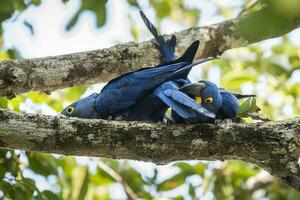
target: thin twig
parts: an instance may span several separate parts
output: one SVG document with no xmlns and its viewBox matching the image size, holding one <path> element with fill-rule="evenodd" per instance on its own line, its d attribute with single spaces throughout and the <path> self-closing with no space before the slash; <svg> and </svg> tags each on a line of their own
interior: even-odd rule
<svg viewBox="0 0 300 200">
<path fill-rule="evenodd" d="M 121 183 L 124 188 L 125 191 L 129 198 L 133 200 L 137 200 L 138 198 L 137 194 L 132 190 L 132 189 L 117 172 L 108 165 L 99 159 L 93 159 L 96 163 L 98 167 L 102 169 L 104 171 L 114 179 L 120 183 Z"/>
<path fill-rule="evenodd" d="M 248 10 L 252 8 L 257 5 L 259 1 L 254 1 L 256 2 L 253 2 L 250 6 L 246 7 L 242 10 L 240 12 L 237 17 L 239 17 L 243 14 Z"/>
</svg>

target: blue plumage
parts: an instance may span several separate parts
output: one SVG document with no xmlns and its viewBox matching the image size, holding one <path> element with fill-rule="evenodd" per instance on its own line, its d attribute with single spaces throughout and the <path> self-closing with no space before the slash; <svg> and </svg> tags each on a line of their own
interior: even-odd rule
<svg viewBox="0 0 300 200">
<path fill-rule="evenodd" d="M 217 114 L 217 118 L 220 119 L 232 118 L 236 117 L 238 111 L 239 105 L 239 104 L 238 100 L 236 96 L 230 92 L 223 89 L 220 89 L 220 93 L 222 97 L 222 105 L 216 114 Z"/>
<path fill-rule="evenodd" d="M 214 83 L 207 81 L 200 81 L 197 83 L 193 83 L 187 84 L 179 88 L 177 92 L 173 92 L 173 98 L 168 99 L 163 101 L 169 105 L 172 110 L 169 109 L 166 113 L 165 118 L 166 121 L 176 122 L 193 123 L 200 123 L 207 122 L 211 121 L 217 117 L 215 115 L 222 106 L 222 97 L 219 89 Z M 178 109 L 177 103 L 186 108 L 183 109 Z M 165 91 L 159 93 L 165 93 L 166 89 Z M 175 102 L 176 106 L 173 105 Z M 176 93 L 176 98 L 174 95 Z M 185 95 L 178 95 L 183 94 Z"/>
<path fill-rule="evenodd" d="M 208 81 L 199 81 L 199 83 L 188 84 L 178 89 L 186 94 L 187 94 L 204 108 L 210 112 L 215 114 L 215 117 L 207 115 L 203 115 L 203 113 L 197 113 L 193 113 L 188 116 L 184 116 L 180 114 L 180 111 L 177 111 L 176 108 L 169 103 L 170 108 L 166 112 L 164 117 L 164 121 L 168 122 L 177 123 L 196 123 L 211 122 L 215 119 L 231 119 L 237 116 L 239 105 L 238 99 L 246 98 L 251 97 L 255 97 L 255 95 L 244 95 L 233 93 L 222 88 L 219 88 L 214 84 Z"/>
<path fill-rule="evenodd" d="M 182 79 L 186 80 L 188 74 L 193 66 L 211 60 L 212 58 L 203 59 L 196 63 L 192 64 L 195 55 L 200 41 L 194 41 L 186 51 L 183 56 L 178 59 L 174 60 L 174 50 L 176 43 L 175 35 L 169 40 L 165 42 L 163 38 L 157 32 L 155 28 L 141 12 L 141 15 L 147 26 L 156 39 L 156 46 L 160 51 L 164 59 L 167 63 L 151 68 L 145 68 L 132 72 L 123 75 L 110 81 L 102 90 L 99 94 L 96 93 L 88 97 L 82 99 L 65 108 L 61 113 L 67 116 L 73 116 L 83 118 L 100 118 L 104 119 L 111 118 L 113 119 L 120 118 L 124 120 L 136 120 L 161 121 L 165 111 L 168 108 L 166 104 L 162 101 L 154 94 L 154 90 L 162 84 L 167 81 Z"/>
<path fill-rule="evenodd" d="M 209 122 L 215 119 L 235 118 L 238 108 L 238 95 L 219 88 L 214 84 L 208 81 L 200 81 L 197 83 L 190 83 L 187 76 L 193 66 L 210 60 L 214 58 L 203 59 L 195 63 L 191 64 L 198 49 L 199 41 L 195 41 L 186 51 L 183 56 L 175 60 L 174 52 L 176 44 L 176 37 L 172 36 L 170 40 L 165 41 L 163 37 L 159 35 L 155 27 L 147 18 L 140 10 L 141 17 L 149 30 L 155 38 L 155 45 L 162 55 L 162 64 L 152 68 L 145 68 L 128 73 L 112 80 L 102 89 L 101 93 L 95 93 L 68 106 L 62 112 L 63 115 L 84 118 L 119 119 L 141 121 L 151 121 L 155 122 L 164 120 L 173 122 L 196 123 Z"/>
<path fill-rule="evenodd" d="M 164 63 L 175 60 L 175 56 L 174 52 L 175 52 L 176 41 L 176 37 L 173 35 L 172 35 L 170 40 L 165 41 L 163 37 L 160 35 L 155 27 L 148 19 L 142 11 L 140 9 L 140 14 L 145 24 L 148 29 L 152 34 L 153 35 L 155 40 L 154 43 L 157 49 L 161 52 L 162 56 L 162 62 Z"/>
<path fill-rule="evenodd" d="M 176 83 L 176 82 L 171 81 L 163 83 L 160 87 L 159 87 L 155 90 L 155 94 L 160 97 L 162 101 L 163 101 L 170 107 L 181 117 L 185 119 L 191 118 L 195 118 L 200 115 L 204 117 L 205 118 L 215 118 L 215 114 L 212 112 L 208 110 L 198 103 L 192 98 L 186 94 L 182 92 Z M 182 86 L 184 87 L 191 84 L 186 84 L 188 85 Z"/>
</svg>

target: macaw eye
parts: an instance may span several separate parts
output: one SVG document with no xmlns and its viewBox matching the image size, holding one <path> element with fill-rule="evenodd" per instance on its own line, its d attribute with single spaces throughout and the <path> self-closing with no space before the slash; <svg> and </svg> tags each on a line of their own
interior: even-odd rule
<svg viewBox="0 0 300 200">
<path fill-rule="evenodd" d="M 207 97 L 205 100 L 205 102 L 209 104 L 213 102 L 213 98 L 211 97 Z"/>
<path fill-rule="evenodd" d="M 72 114 L 74 110 L 74 107 L 68 107 L 66 111 L 68 114 Z"/>
</svg>

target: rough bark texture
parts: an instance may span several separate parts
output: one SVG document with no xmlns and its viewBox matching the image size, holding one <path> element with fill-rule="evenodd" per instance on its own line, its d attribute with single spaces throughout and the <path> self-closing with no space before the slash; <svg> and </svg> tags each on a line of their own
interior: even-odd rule
<svg viewBox="0 0 300 200">
<path fill-rule="evenodd" d="M 75 118 L 66 119 L 55 116 L 48 116 L 18 113 L 6 110 L 0 110 L 0 146 L 6 148 L 21 149 L 29 151 L 38 151 L 68 155 L 98 156 L 112 158 L 122 158 L 149 161 L 159 164 L 179 160 L 194 160 L 198 159 L 209 160 L 220 160 L 237 159 L 257 164 L 285 183 L 300 191 L 300 170 L 298 162 L 300 150 L 300 118 L 290 120 L 274 122 L 245 124 L 240 123 L 224 122 L 217 124 L 179 125 L 156 124 L 132 122 L 97 120 L 87 120 Z"/>
<path fill-rule="evenodd" d="M 105 49 L 66 55 L 51 57 L 32 59 L 11 60 L 0 63 L 0 96 L 14 97 L 15 94 L 26 92 L 32 90 L 39 90 L 47 93 L 65 87 L 87 83 L 104 82 L 108 81 L 114 77 L 145 66 L 153 66 L 158 63 L 159 57 L 159 53 L 153 46 L 152 41 L 147 41 L 138 44 L 131 42 Z M 209 26 L 192 28 L 175 33 L 178 39 L 178 43 L 176 49 L 176 54 L 181 55 L 184 51 L 194 40 L 201 40 L 201 45 L 199 49 L 198 57 L 205 57 L 219 55 L 228 49 L 244 46 L 259 41 L 280 36 L 291 31 L 300 26 L 300 21 L 299 17 L 286 19 L 275 14 L 268 9 L 263 9 L 254 13 L 220 23 Z M 171 37 L 167 34 L 166 37 Z"/>
</svg>

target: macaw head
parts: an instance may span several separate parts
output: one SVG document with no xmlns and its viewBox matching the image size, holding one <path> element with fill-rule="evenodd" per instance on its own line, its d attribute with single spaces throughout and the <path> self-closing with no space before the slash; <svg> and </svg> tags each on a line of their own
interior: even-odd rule
<svg viewBox="0 0 300 200">
<path fill-rule="evenodd" d="M 220 89 L 220 93 L 222 97 L 222 106 L 221 108 L 217 114 L 217 118 L 220 119 L 233 118 L 237 116 L 239 107 L 239 101 L 237 100 L 252 97 L 256 97 L 256 95 L 250 94 L 240 94 L 231 92 L 226 90 L 222 88 L 218 88 Z"/>
<path fill-rule="evenodd" d="M 217 118 L 221 119 L 232 118 L 236 117 L 236 116 L 238 112 L 239 106 L 239 102 L 237 97 L 232 93 L 228 91 L 221 89 L 220 88 L 220 93 L 222 97 L 222 105 L 223 105 L 217 114 Z"/>
<path fill-rule="evenodd" d="M 71 104 L 64 109 L 61 113 L 62 114 L 69 117 L 89 118 L 97 118 L 96 103 L 96 98 L 97 94 L 95 93 L 87 97 L 81 99 Z"/>
<path fill-rule="evenodd" d="M 213 113 L 216 113 L 222 105 L 222 96 L 221 96 L 219 88 L 213 83 L 209 81 L 200 81 L 197 83 L 188 84 L 180 88 L 180 92 L 181 91 L 188 95 L 192 98 L 195 99 L 196 102 L 200 104 L 206 109 Z"/>
</svg>

